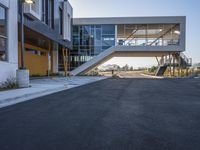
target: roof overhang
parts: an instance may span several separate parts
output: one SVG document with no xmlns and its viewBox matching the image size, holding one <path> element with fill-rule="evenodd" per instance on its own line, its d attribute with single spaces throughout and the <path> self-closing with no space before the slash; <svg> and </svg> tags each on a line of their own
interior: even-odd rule
<svg viewBox="0 0 200 150">
<path fill-rule="evenodd" d="M 172 23 L 176 24 L 181 23 L 185 23 L 186 17 L 184 16 L 161 16 L 157 17 L 115 17 L 97 18 L 74 18 L 73 20 L 73 24 L 76 25 L 90 25 L 107 24 L 141 24 L 151 24 L 168 23 Z"/>
</svg>

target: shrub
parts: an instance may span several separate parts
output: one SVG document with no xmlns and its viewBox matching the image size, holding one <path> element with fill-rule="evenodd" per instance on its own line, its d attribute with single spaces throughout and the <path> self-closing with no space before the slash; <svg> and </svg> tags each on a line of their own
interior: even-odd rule
<svg viewBox="0 0 200 150">
<path fill-rule="evenodd" d="M 151 73 L 155 73 L 158 68 L 159 67 L 153 66 L 147 70 Z"/>
<path fill-rule="evenodd" d="M 2 90 L 11 89 L 18 88 L 18 86 L 16 82 L 16 79 L 14 78 L 8 78 L 7 80 L 0 85 L 0 89 Z"/>
</svg>

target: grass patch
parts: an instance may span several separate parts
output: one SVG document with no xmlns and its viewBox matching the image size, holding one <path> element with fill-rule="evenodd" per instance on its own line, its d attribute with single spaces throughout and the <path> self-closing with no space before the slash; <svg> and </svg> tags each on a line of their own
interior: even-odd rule
<svg viewBox="0 0 200 150">
<path fill-rule="evenodd" d="M 0 84 L 0 91 L 10 90 L 13 89 L 17 89 L 18 87 L 17 83 L 15 78 L 8 78 L 6 81 Z"/>
</svg>

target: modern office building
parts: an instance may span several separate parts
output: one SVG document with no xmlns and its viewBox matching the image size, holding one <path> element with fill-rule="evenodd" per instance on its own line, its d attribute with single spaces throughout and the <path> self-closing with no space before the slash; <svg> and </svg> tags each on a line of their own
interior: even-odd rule
<svg viewBox="0 0 200 150">
<path fill-rule="evenodd" d="M 18 67 L 18 51 L 17 44 L 18 40 L 17 33 L 18 35 L 17 12 L 17 1 L 13 0 L 0 0 L 0 83 L 4 81 L 8 78 L 15 78 L 16 74 L 16 71 Z"/>
<path fill-rule="evenodd" d="M 186 17 L 182 16 L 175 16 L 171 17 L 130 17 L 108 18 L 75 18 L 73 21 L 73 48 L 71 52 L 71 74 L 76 75 L 83 74 L 99 65 L 113 57 L 156 57 L 160 66 L 160 70 L 158 70 L 157 75 L 162 75 L 168 66 L 172 65 L 181 66 L 185 66 L 190 65 L 190 59 L 188 59 L 181 53 L 185 51 L 186 23 Z"/>
<path fill-rule="evenodd" d="M 191 65 L 191 60 L 181 53 L 185 51 L 186 27 L 186 17 L 182 16 L 164 17 L 130 17 L 108 18 L 73 18 L 73 9 L 68 0 L 34 0 L 34 4 L 25 4 L 24 9 L 24 19 L 25 52 L 24 56 L 25 62 L 25 67 L 30 70 L 30 75 L 47 75 L 53 73 L 66 74 L 69 69 L 71 75 L 78 75 L 86 73 L 113 57 L 154 57 L 158 60 L 159 69 L 156 75 L 162 75 L 167 67 L 186 67 Z M 21 0 L 0 0 L 0 82 L 4 81 L 8 78 L 16 77 L 16 71 L 21 65 L 21 43 L 20 39 L 21 33 L 20 27 L 21 9 Z"/>
<path fill-rule="evenodd" d="M 34 76 L 37 75 L 47 75 L 53 73 L 58 73 L 58 72 L 62 73 L 67 71 L 68 65 L 69 50 L 72 46 L 71 39 L 72 19 L 73 15 L 73 10 L 70 4 L 67 0 L 34 0 L 34 4 L 25 4 L 24 9 L 24 15 L 25 19 L 24 23 L 25 29 L 25 67 L 30 70 L 30 75 Z M 19 51 L 18 55 L 19 61 L 19 66 L 21 65 L 20 62 L 21 57 L 20 40 L 19 41 L 18 47 Z M 20 11 L 21 0 L 18 0 L 19 8 L 19 25 L 20 23 L 20 15 L 21 9 Z M 19 38 L 21 33 L 19 28 Z"/>
<path fill-rule="evenodd" d="M 45 75 L 53 73 L 66 73 L 69 63 L 68 64 L 69 51 L 72 47 L 72 36 L 71 38 L 72 27 L 73 9 L 70 4 L 67 0 L 32 0 L 35 2 L 32 4 L 24 3 L 24 28 L 25 50 L 24 56 L 25 66 L 30 72 L 30 75 Z M 0 83 L 5 82 L 6 79 L 12 78 L 16 78 L 16 71 L 21 65 L 21 43 L 20 39 L 21 33 L 20 27 L 21 9 L 22 0 L 0 0 Z"/>
</svg>

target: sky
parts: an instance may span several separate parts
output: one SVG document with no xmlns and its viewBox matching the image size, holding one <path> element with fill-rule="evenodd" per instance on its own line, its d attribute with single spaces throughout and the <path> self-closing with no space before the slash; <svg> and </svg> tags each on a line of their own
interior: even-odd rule
<svg viewBox="0 0 200 150">
<path fill-rule="evenodd" d="M 200 0 L 69 0 L 74 10 L 74 18 L 95 17 L 126 17 L 149 16 L 186 16 L 186 29 L 187 27 L 186 36 L 186 50 L 184 54 L 189 57 L 192 58 L 194 63 L 200 62 L 200 22 Z M 117 64 L 121 66 L 127 64 L 136 67 L 140 66 L 143 67 L 147 65 L 152 65 L 156 64 L 155 58 L 114 58 L 109 61 L 105 64 Z"/>
</svg>

